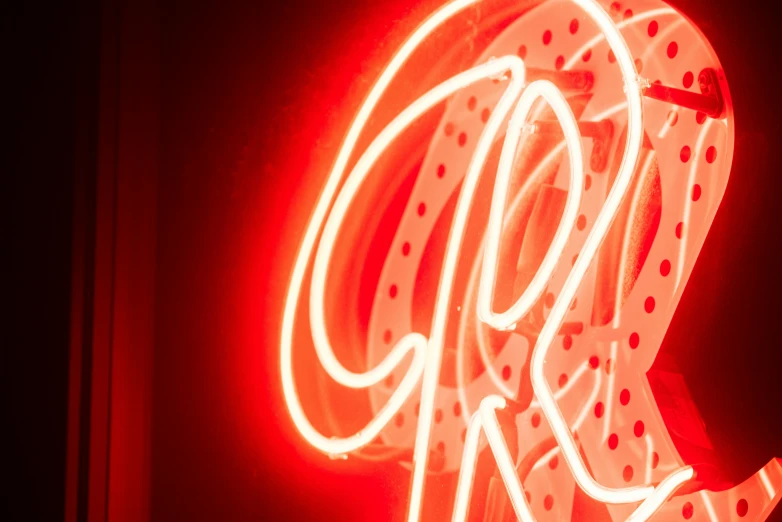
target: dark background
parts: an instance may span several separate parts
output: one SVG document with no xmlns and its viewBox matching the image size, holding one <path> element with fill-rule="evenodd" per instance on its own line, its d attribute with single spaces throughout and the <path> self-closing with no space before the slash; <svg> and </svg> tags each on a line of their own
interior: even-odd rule
<svg viewBox="0 0 782 522">
<path fill-rule="evenodd" d="M 321 179 L 313 166 L 328 163 L 379 62 L 388 57 L 403 36 L 439 2 L 407 0 L 383 4 L 355 1 L 218 2 L 161 0 L 148 11 L 160 29 L 148 35 L 160 53 L 141 58 L 159 63 L 159 93 L 149 101 L 159 110 L 155 340 L 152 423 L 151 520 L 381 520 L 400 515 L 407 496 L 407 480 L 396 466 L 369 469 L 330 461 L 299 444 L 281 404 L 275 356 L 282 295 L 296 244 L 316 192 L 303 180 Z M 9 141 L 3 174 L 4 252 L 9 265 L 3 272 L 4 323 L 2 337 L 3 433 L 9 437 L 2 466 L 7 484 L 1 488 L 0 520 L 62 520 L 64 497 L 66 405 L 74 192 L 85 164 L 96 158 L 101 11 L 116 4 L 82 1 L 40 7 L 8 6 L 2 17 L 5 108 L 3 119 Z M 779 25 L 768 6 L 728 0 L 673 1 L 700 26 L 716 49 L 730 82 L 737 127 L 736 157 L 727 191 L 662 349 L 676 348 L 695 399 L 729 475 L 741 481 L 782 451 L 782 357 L 779 346 L 780 178 L 776 153 L 780 150 Z"/>
</svg>

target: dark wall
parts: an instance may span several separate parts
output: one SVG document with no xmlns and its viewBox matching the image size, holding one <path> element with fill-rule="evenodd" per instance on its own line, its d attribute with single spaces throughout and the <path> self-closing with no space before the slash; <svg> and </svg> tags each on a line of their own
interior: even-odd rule
<svg viewBox="0 0 782 522">
<path fill-rule="evenodd" d="M 97 106 L 93 103 L 97 86 L 98 19 L 95 2 L 81 1 L 36 7 L 24 2 L 5 5 L 0 20 L 3 97 L 2 190 L 2 327 L 0 335 L 0 385 L 2 393 L 3 484 L 0 490 L 0 520 L 61 520 L 63 516 L 66 449 L 68 355 L 70 326 L 72 237 L 74 187 L 95 152 L 93 135 Z"/>
</svg>

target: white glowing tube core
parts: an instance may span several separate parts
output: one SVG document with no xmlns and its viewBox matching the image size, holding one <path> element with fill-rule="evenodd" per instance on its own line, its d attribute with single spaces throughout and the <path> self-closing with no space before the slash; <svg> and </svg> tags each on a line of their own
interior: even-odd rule
<svg viewBox="0 0 782 522">
<path fill-rule="evenodd" d="M 456 0 L 447 4 L 424 22 L 408 39 L 375 84 L 351 126 L 310 221 L 295 264 L 284 309 L 280 354 L 284 397 L 295 426 L 309 444 L 328 454 L 347 454 L 369 444 L 393 418 L 421 381 L 421 398 L 414 452 L 408 521 L 415 522 L 420 516 L 432 424 L 451 295 L 461 244 L 478 182 L 493 142 L 508 114 L 512 114 L 501 154 L 493 195 L 478 293 L 478 318 L 499 331 L 512 329 L 542 294 L 570 237 L 579 209 L 583 187 L 583 154 L 577 122 L 562 93 L 548 81 L 536 81 L 525 87 L 524 63 L 516 56 L 500 57 L 461 73 L 433 88 L 400 113 L 368 146 L 336 194 L 360 134 L 387 86 L 415 49 L 442 23 L 479 0 Z M 430 338 L 413 332 L 402 337 L 378 365 L 364 372 L 350 372 L 336 358 L 326 328 L 324 301 L 327 273 L 338 233 L 353 200 L 378 158 L 409 125 L 430 109 L 476 81 L 509 75 L 509 80 L 478 141 L 459 194 L 441 271 Z M 643 137 L 643 109 L 635 65 L 627 45 L 610 17 L 595 0 L 574 0 L 600 27 L 621 68 L 627 101 L 628 117 L 627 143 L 616 180 L 545 323 L 532 354 L 531 377 L 538 404 L 551 427 L 559 447 L 579 487 L 598 501 L 615 504 L 642 502 L 630 519 L 634 521 L 646 521 L 681 484 L 693 477 L 692 467 L 680 468 L 655 487 L 650 485 L 611 489 L 598 483 L 589 473 L 544 374 L 546 354 L 560 328 L 569 307 L 614 218 L 635 172 Z M 529 286 L 507 311 L 495 313 L 492 309 L 503 220 L 514 156 L 533 103 L 540 96 L 549 103 L 562 127 L 569 154 L 570 185 L 563 215 L 551 245 Z M 294 323 L 306 269 L 316 247 L 309 301 L 310 324 L 317 357 L 330 377 L 344 386 L 361 390 L 383 381 L 412 351 L 412 360 L 402 382 L 378 413 L 361 431 L 344 438 L 327 437 L 317 431 L 305 416 L 293 381 L 292 358 Z M 494 412 L 505 407 L 505 398 L 489 395 L 469 422 L 453 520 L 465 520 L 481 429 L 486 435 L 517 515 L 525 522 L 534 521 Z M 326 219 L 319 242 L 318 234 Z"/>
</svg>

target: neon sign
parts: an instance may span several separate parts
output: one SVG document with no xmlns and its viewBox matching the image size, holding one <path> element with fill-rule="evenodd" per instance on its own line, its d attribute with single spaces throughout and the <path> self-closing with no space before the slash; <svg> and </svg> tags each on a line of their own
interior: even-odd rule
<svg viewBox="0 0 782 522">
<path fill-rule="evenodd" d="M 444 469 L 459 473 L 452 520 L 467 519 L 476 462 L 484 433 L 517 518 L 524 521 L 567 519 L 575 486 L 609 508 L 611 518 L 636 521 L 677 516 L 704 520 L 765 519 L 782 495 L 782 465 L 775 459 L 740 486 L 717 492 L 698 486 L 698 472 L 680 458 L 646 377 L 727 184 L 733 145 L 732 115 L 727 87 L 714 54 L 699 32 L 682 15 L 657 0 L 603 6 L 593 0 L 526 1 L 521 12 L 488 46 L 475 64 L 429 89 L 390 121 L 362 152 L 355 150 L 363 131 L 398 73 L 430 36 L 451 20 L 485 4 L 477 0 L 453 0 L 429 17 L 406 41 L 377 80 L 350 127 L 307 228 L 295 265 L 284 310 L 280 364 L 285 400 L 298 431 L 309 444 L 332 456 L 352 454 L 381 439 L 393 447 L 412 447 L 412 474 L 407 521 L 419 521 L 432 444 L 437 437 Z M 368 328 L 368 371 L 350 371 L 338 359 L 327 326 L 328 273 L 348 214 L 380 160 L 417 121 L 445 102 L 447 106 L 425 156 L 378 281 Z M 353 436 L 335 437 L 319 432 L 310 422 L 300 401 L 293 370 L 294 327 L 310 264 L 309 321 L 315 353 L 328 376 L 343 387 L 368 390 L 375 416 Z M 427 240 L 452 193 L 457 197 L 442 258 L 428 337 L 411 328 L 415 259 L 420 260 Z M 504 235 L 527 200 L 525 243 L 536 245 L 534 220 L 556 215 L 538 252 L 535 265 L 519 271 L 522 284 L 498 313 L 498 290 L 515 284 L 500 277 Z M 482 180 L 495 170 L 485 230 L 459 305 L 453 297 L 467 230 Z M 459 316 L 454 387 L 441 385 L 444 355 L 454 339 L 447 333 L 455 312 Z M 466 325 L 471 324 L 484 373 L 469 383 L 465 382 Z M 541 134 L 555 137 L 530 166 L 525 156 Z M 492 355 L 486 345 L 486 330 L 505 334 L 505 343 Z M 537 454 L 521 477 L 519 458 L 509 450 L 508 436 L 520 455 Z M 547 464 L 551 471 L 562 458 L 556 480 L 540 478 Z M 523 389 L 527 377 L 530 396 L 526 404 L 514 389 Z M 511 434 L 497 417 L 511 413 Z M 451 404 L 455 413 L 445 421 L 442 406 Z M 402 419 L 418 417 L 412 433 Z M 513 179 L 521 177 L 520 188 L 511 189 Z M 550 439 L 550 450 L 535 454 Z M 579 102 L 573 91 L 590 96 Z M 687 484 L 693 491 L 676 495 Z"/>
</svg>

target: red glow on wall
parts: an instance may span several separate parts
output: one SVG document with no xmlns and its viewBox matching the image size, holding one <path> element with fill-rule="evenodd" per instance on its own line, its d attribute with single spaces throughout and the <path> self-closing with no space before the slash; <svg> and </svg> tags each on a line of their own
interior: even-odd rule
<svg viewBox="0 0 782 522">
<path fill-rule="evenodd" d="M 728 88 L 718 60 L 699 30 L 678 12 L 656 0 L 627 5 L 552 0 L 522 7 L 457 0 L 434 12 L 403 45 L 372 88 L 348 132 L 310 221 L 294 268 L 283 320 L 281 373 L 288 409 L 300 434 L 314 447 L 336 458 L 413 462 L 408 520 L 420 519 L 427 475 L 459 475 L 450 496 L 456 521 L 468 517 L 479 450 L 488 445 L 516 516 L 525 521 L 564 518 L 572 514 L 576 486 L 607 508 L 611 519 L 668 519 L 675 513 L 707 520 L 764 519 L 781 497 L 782 467 L 775 459 L 744 483 L 727 490 L 707 469 L 715 460 L 685 387 L 673 370 L 658 367 L 647 376 L 727 184 L 733 152 L 733 118 Z M 372 211 L 390 205 L 388 194 L 402 188 L 406 200 L 384 245 L 367 320 L 357 328 L 338 312 L 350 309 L 361 287 L 349 278 L 378 247 L 370 239 L 381 223 Z M 314 415 L 302 406 L 325 388 L 303 385 L 295 376 L 304 356 L 293 354 L 307 336 L 295 322 L 308 315 L 315 352 L 328 377 L 347 388 L 368 390 L 369 405 L 357 398 Z M 421 65 L 418 47 L 435 46 L 443 58 L 421 82 L 432 84 L 382 126 L 369 139 L 364 135 L 376 106 L 399 104 L 399 77 Z M 461 17 L 478 28 L 472 57 L 462 58 L 446 27 Z M 417 292 L 421 278 L 436 280 L 423 312 Z M 442 62 L 459 70 L 448 78 Z M 421 147 L 421 127 L 431 132 Z M 550 108 L 534 103 L 542 96 Z"/>
</svg>

